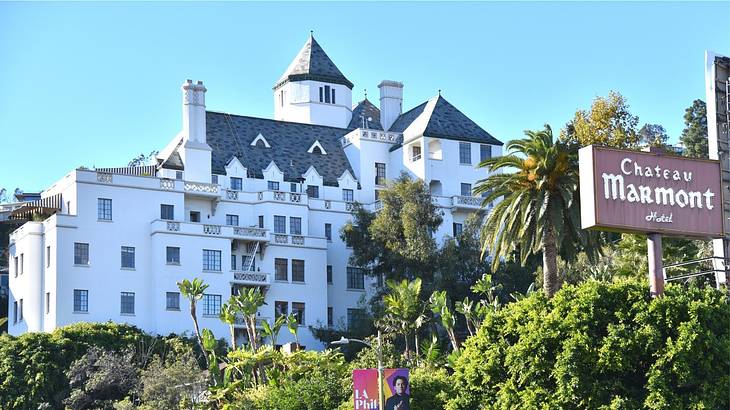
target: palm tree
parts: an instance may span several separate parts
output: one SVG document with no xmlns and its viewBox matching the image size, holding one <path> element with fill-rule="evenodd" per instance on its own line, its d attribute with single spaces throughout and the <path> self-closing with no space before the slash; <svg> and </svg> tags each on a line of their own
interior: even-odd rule
<svg viewBox="0 0 730 410">
<path fill-rule="evenodd" d="M 293 334 L 295 338 L 296 347 L 297 351 L 299 348 L 298 329 L 299 323 L 296 316 L 293 314 L 289 314 L 286 318 L 286 323 L 289 331 Z"/>
<path fill-rule="evenodd" d="M 242 313 L 246 327 L 249 340 L 249 344 L 253 351 L 258 350 L 258 338 L 256 326 L 256 319 L 258 310 L 265 302 L 265 297 L 258 287 L 253 287 L 246 290 L 241 290 L 239 295 L 231 298 L 231 300 L 235 305 L 236 311 Z"/>
<path fill-rule="evenodd" d="M 236 317 L 238 312 L 236 306 L 234 296 L 231 296 L 228 303 L 222 304 L 221 311 L 219 316 L 221 320 L 229 325 L 232 345 L 232 349 L 236 350 L 236 345 L 235 330 L 234 326 L 236 321 Z"/>
<path fill-rule="evenodd" d="M 386 315 L 385 321 L 393 325 L 402 333 L 405 343 L 405 357 L 410 358 L 410 345 L 409 341 L 411 333 L 416 331 L 424 322 L 423 313 L 424 308 L 420 298 L 422 283 L 421 278 L 417 278 L 412 281 L 402 280 L 401 282 L 397 282 L 390 280 L 386 282 L 389 292 L 383 299 Z"/>
<path fill-rule="evenodd" d="M 198 300 L 202 299 L 205 291 L 210 286 L 203 283 L 202 279 L 196 277 L 192 282 L 186 279 L 177 283 L 179 289 L 181 294 L 190 301 L 190 314 L 193 321 L 196 338 L 205 356 L 205 349 L 202 341 L 196 314 L 196 304 Z"/>
<path fill-rule="evenodd" d="M 279 332 L 285 323 L 287 319 L 285 316 L 282 315 L 275 318 L 273 325 L 270 325 L 267 320 L 262 320 L 262 335 L 270 340 L 272 348 L 274 348 L 276 344 L 276 340 Z"/>
<path fill-rule="evenodd" d="M 510 141 L 506 145 L 507 155 L 485 160 L 479 165 L 493 174 L 477 183 L 474 194 L 486 194 L 481 205 L 485 206 L 503 197 L 493 208 L 482 227 L 482 254 L 489 252 L 493 259 L 493 270 L 497 267 L 502 258 L 508 258 L 518 249 L 523 266 L 529 255 L 543 253 L 543 287 L 547 297 L 552 297 L 560 287 L 557 269 L 557 254 L 571 260 L 582 247 L 592 259 L 596 253 L 596 235 L 580 228 L 579 188 L 577 145 L 554 140 L 551 128 L 545 124 L 545 129 L 537 131 L 525 131 L 527 138 Z"/>
</svg>

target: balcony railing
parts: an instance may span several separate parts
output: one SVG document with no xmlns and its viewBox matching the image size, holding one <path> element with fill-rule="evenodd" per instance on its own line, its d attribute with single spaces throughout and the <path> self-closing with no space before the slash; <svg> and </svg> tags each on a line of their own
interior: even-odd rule
<svg viewBox="0 0 730 410">
<path fill-rule="evenodd" d="M 271 274 L 255 271 L 243 271 L 233 270 L 233 283 L 242 285 L 263 286 L 267 286 L 271 284 Z"/>
<path fill-rule="evenodd" d="M 267 234 L 267 230 L 262 228 L 252 227 L 233 227 L 233 232 L 235 236 L 251 237 L 260 238 L 266 238 Z"/>
<path fill-rule="evenodd" d="M 205 224 L 190 222 L 163 220 L 158 219 L 151 222 L 152 233 L 157 232 L 176 233 L 190 235 L 198 235 L 213 236 L 234 239 L 263 242 L 268 242 L 269 238 L 268 230 L 256 227 L 239 227 L 223 225 Z"/>
<path fill-rule="evenodd" d="M 275 234 L 274 235 L 274 244 L 290 244 L 300 246 L 305 246 L 305 236 L 299 235 Z"/>
<path fill-rule="evenodd" d="M 215 184 L 202 183 L 198 182 L 192 182 L 186 181 L 184 184 L 184 188 L 185 192 L 191 193 L 213 195 L 218 195 L 219 189 L 219 185 Z"/>
<path fill-rule="evenodd" d="M 454 207 L 475 208 L 481 208 L 482 197 L 464 196 L 453 196 L 452 199 L 452 203 Z"/>
<path fill-rule="evenodd" d="M 234 324 L 235 327 L 245 327 L 246 325 L 243 316 L 239 314 L 239 315 L 236 316 Z M 263 326 L 263 321 L 268 321 L 271 325 L 271 319 L 267 317 L 257 317 L 256 320 L 256 327 L 258 328 L 262 328 Z"/>
</svg>

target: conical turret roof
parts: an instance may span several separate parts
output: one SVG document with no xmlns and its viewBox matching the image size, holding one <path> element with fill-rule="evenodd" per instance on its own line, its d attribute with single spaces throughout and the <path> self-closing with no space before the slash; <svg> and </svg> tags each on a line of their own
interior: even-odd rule
<svg viewBox="0 0 730 410">
<path fill-rule="evenodd" d="M 311 34 L 306 42 L 280 79 L 276 83 L 274 90 L 289 81 L 300 81 L 309 80 L 325 82 L 344 85 L 351 89 L 353 88 L 353 83 L 349 81 L 335 65 Z"/>
</svg>

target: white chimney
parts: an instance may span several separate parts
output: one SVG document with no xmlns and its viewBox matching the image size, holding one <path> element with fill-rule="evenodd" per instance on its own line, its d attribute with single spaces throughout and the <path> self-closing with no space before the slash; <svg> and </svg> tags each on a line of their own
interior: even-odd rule
<svg viewBox="0 0 730 410">
<path fill-rule="evenodd" d="M 179 152 L 184 165 L 184 179 L 187 181 L 211 183 L 211 150 L 206 141 L 206 130 L 205 89 L 202 80 L 193 85 L 193 81 L 188 79 L 182 86 L 183 96 L 183 122 L 182 126 L 183 144 Z"/>
<path fill-rule="evenodd" d="M 204 86 L 202 81 L 198 81 L 194 85 L 192 80 L 188 79 L 182 86 L 183 96 L 183 134 L 186 141 L 193 141 L 202 143 L 206 143 L 206 127 L 205 104 L 205 93 L 207 90 Z"/>
<path fill-rule="evenodd" d="M 380 122 L 384 130 L 388 130 L 402 112 L 403 94 L 403 83 L 395 81 L 383 80 L 378 86 L 380 93 Z"/>
</svg>

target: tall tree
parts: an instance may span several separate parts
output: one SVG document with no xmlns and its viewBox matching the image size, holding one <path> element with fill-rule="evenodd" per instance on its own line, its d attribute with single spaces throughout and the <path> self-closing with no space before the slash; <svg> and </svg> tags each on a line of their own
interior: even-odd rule
<svg viewBox="0 0 730 410">
<path fill-rule="evenodd" d="M 420 298 L 422 283 L 421 278 L 417 278 L 412 281 L 402 280 L 401 282 L 389 281 L 387 283 L 389 293 L 384 296 L 383 301 L 387 318 L 386 322 L 391 323 L 397 326 L 404 337 L 405 347 L 405 357 L 410 358 L 410 344 L 409 340 L 412 333 L 416 332 L 420 324 L 423 324 L 423 314 L 425 307 Z"/>
<path fill-rule="evenodd" d="M 685 110 L 684 119 L 685 126 L 680 137 L 680 141 L 684 146 L 684 155 L 690 157 L 707 158 L 709 153 L 708 146 L 708 137 L 707 116 L 706 105 L 704 101 L 697 99 L 693 101 L 692 105 Z"/>
<path fill-rule="evenodd" d="M 527 138 L 510 141 L 506 146 L 507 155 L 484 160 L 480 165 L 488 170 L 491 175 L 477 184 L 475 194 L 486 193 L 483 203 L 487 204 L 503 198 L 492 210 L 482 228 L 482 251 L 492 257 L 493 270 L 497 267 L 503 258 L 510 258 L 514 250 L 519 250 L 520 261 L 523 265 L 530 255 L 542 252 L 544 277 L 543 288 L 549 298 L 561 287 L 557 270 L 557 257 L 559 253 L 567 258 L 573 258 L 581 248 L 594 254 L 596 248 L 597 236 L 591 232 L 582 230 L 580 226 L 580 205 L 578 189 L 577 145 L 554 140 L 551 128 L 545 124 L 545 129 L 537 131 L 525 131 Z"/>
<path fill-rule="evenodd" d="M 394 280 L 413 279 L 418 276 L 431 283 L 435 268 L 434 263 L 438 247 L 432 233 L 443 223 L 441 213 L 433 203 L 427 186 L 422 181 L 412 180 L 407 174 L 403 174 L 389 185 L 389 189 L 381 191 L 380 198 L 382 209 L 376 213 L 371 213 L 358 205 L 353 212 L 353 221 L 342 228 L 341 237 L 353 251 L 350 262 L 353 266 L 368 267 L 372 275 Z"/>
<path fill-rule="evenodd" d="M 206 366 L 208 365 L 204 347 L 197 319 L 196 308 L 197 301 L 203 298 L 205 290 L 210 286 L 203 283 L 202 279 L 198 278 L 194 278 L 193 281 L 186 279 L 180 282 L 177 282 L 178 287 L 182 295 L 190 301 L 190 315 L 193 321 L 196 338 L 206 360 Z"/>
<path fill-rule="evenodd" d="M 667 145 L 668 136 L 664 127 L 658 124 L 644 124 L 639 131 L 639 137 L 641 145 L 646 145 L 654 147 L 662 147 Z"/>
<path fill-rule="evenodd" d="M 618 92 L 610 91 L 608 97 L 595 97 L 590 110 L 577 110 L 572 121 L 569 121 L 561 132 L 561 140 L 577 143 L 582 146 L 593 144 L 623 148 L 632 148 L 637 146 L 640 138 L 637 129 L 639 118 L 630 113 L 628 104 L 625 98 Z"/>
</svg>

